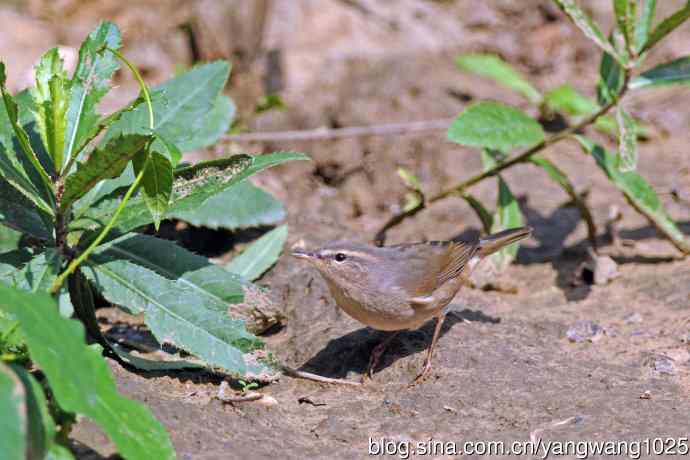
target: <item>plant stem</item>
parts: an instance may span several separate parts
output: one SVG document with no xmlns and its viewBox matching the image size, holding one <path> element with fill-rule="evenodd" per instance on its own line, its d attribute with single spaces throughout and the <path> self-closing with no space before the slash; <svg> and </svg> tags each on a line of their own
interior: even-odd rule
<svg viewBox="0 0 690 460">
<path fill-rule="evenodd" d="M 48 292 L 54 296 L 60 289 L 67 277 L 75 271 L 93 251 L 108 234 L 112 228 L 134 192 L 140 183 L 149 164 L 150 156 L 147 156 L 144 166 L 136 177 L 134 182 L 130 186 L 122 200 L 110 220 L 95 239 L 90 244 L 85 251 L 80 254 L 77 258 L 71 260 L 66 270 L 58 276 Z M 149 127 L 152 132 L 155 126 L 153 109 L 149 91 L 138 70 L 120 53 L 112 48 L 106 47 L 105 49 L 111 52 L 127 66 L 135 76 L 139 84 L 147 105 L 149 117 Z M 150 141 L 145 147 L 147 151 L 150 147 Z"/>
<path fill-rule="evenodd" d="M 556 143 L 565 139 L 592 124 L 600 117 L 617 105 L 627 92 L 631 74 L 630 69 L 625 69 L 624 82 L 621 90 L 617 97 L 591 115 L 574 125 L 544 140 L 522 152 L 513 156 L 491 168 L 481 173 L 477 174 L 422 201 L 409 210 L 394 215 L 379 229 L 374 238 L 374 244 L 384 245 L 387 231 L 401 223 L 406 219 L 415 215 L 433 203 L 462 192 L 466 189 L 488 178 L 496 175 L 500 172 L 517 164 L 527 161 L 531 156 Z"/>
<path fill-rule="evenodd" d="M 57 293 L 68 276 L 74 272 L 79 266 L 93 251 L 108 234 L 133 193 L 136 189 L 142 179 L 148 165 L 148 157 L 146 163 L 133 182 L 130 186 L 115 212 L 110 220 L 95 239 L 90 244 L 86 250 L 82 252 L 79 256 L 71 261 L 66 270 L 59 275 L 48 292 L 52 295 Z"/>
<path fill-rule="evenodd" d="M 116 50 L 109 47 L 104 48 L 111 52 L 127 66 L 134 75 L 137 80 L 139 84 L 147 105 L 149 114 L 149 127 L 152 131 L 155 125 L 154 122 L 154 117 L 151 98 L 147 87 L 141 75 L 133 64 L 128 60 L 120 53 Z"/>
</svg>

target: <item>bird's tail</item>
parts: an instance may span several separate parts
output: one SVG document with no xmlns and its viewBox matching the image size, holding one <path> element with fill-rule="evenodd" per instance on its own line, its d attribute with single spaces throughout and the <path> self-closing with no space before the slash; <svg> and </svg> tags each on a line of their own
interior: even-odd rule
<svg viewBox="0 0 690 460">
<path fill-rule="evenodd" d="M 530 236 L 533 230 L 532 228 L 525 226 L 506 230 L 481 238 L 479 242 L 479 257 L 486 257 L 496 252 L 506 246 L 524 239 Z"/>
</svg>

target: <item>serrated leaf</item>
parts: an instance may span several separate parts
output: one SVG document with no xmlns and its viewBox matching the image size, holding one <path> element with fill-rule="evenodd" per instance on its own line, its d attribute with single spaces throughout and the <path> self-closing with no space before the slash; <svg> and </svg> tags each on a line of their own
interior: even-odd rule
<svg viewBox="0 0 690 460">
<path fill-rule="evenodd" d="M 685 56 L 668 63 L 662 64 L 644 72 L 637 77 L 633 79 L 629 85 L 630 89 L 637 89 L 650 87 L 665 86 L 679 84 L 690 84 L 690 56 Z"/>
<path fill-rule="evenodd" d="M 642 8 L 642 12 L 637 22 L 635 30 L 635 49 L 639 54 L 648 39 L 650 30 L 651 30 L 654 19 L 656 7 L 656 0 L 643 0 L 644 4 Z"/>
<path fill-rule="evenodd" d="M 634 46 L 635 38 L 635 30 L 637 18 L 637 0 L 613 0 L 614 11 L 619 29 L 623 34 L 627 45 L 631 50 Z"/>
<path fill-rule="evenodd" d="M 239 275 L 248 280 L 254 280 L 258 278 L 265 272 L 274 265 L 282 252 L 284 244 L 288 235 L 288 229 L 287 225 L 282 225 L 268 232 L 252 243 L 241 254 L 230 261 L 225 267 L 229 271 Z"/>
<path fill-rule="evenodd" d="M 565 14 L 566 13 L 575 24 L 589 39 L 593 41 L 604 51 L 615 57 L 620 61 L 619 57 L 596 23 L 580 8 L 574 0 L 554 0 Z"/>
<path fill-rule="evenodd" d="M 31 201 L 3 178 L 0 177 L 0 207 L 0 224 L 5 225 L 13 229 L 27 234 L 33 237 L 43 240 L 47 240 L 53 237 L 52 229 L 46 224 L 50 221 L 50 216 L 35 207 Z"/>
<path fill-rule="evenodd" d="M 557 165 L 546 158 L 539 155 L 532 155 L 529 161 L 545 170 L 551 179 L 559 185 L 568 195 L 575 206 L 576 206 L 587 226 L 588 232 L 588 236 L 592 245 L 596 248 L 596 238 L 597 232 L 593 217 L 587 204 L 581 195 L 577 191 L 574 186 L 565 173 Z"/>
<path fill-rule="evenodd" d="M 5 85 L 6 79 L 4 63 L 0 62 L 0 92 L 3 100 L 4 110 L 0 110 L 0 170 L 0 174 L 20 192 L 39 208 L 49 214 L 54 213 L 49 203 L 52 199 L 52 184 L 30 143 L 29 137 L 23 127 L 18 123 L 18 106 L 14 99 L 6 90 Z M 20 147 L 24 156 L 20 157 L 14 150 L 14 139 Z M 40 181 L 36 184 L 31 181 L 32 172 L 37 174 Z"/>
<path fill-rule="evenodd" d="M 120 34 L 118 29 L 112 22 L 104 21 L 97 26 L 82 43 L 79 50 L 79 59 L 74 73 L 70 83 L 70 97 L 67 115 L 66 140 L 63 153 L 64 157 L 70 159 L 80 151 L 90 139 L 94 137 L 99 128 L 99 115 L 97 111 L 97 106 L 101 99 L 110 89 L 109 81 L 113 74 L 119 67 L 119 63 L 116 57 L 105 47 L 116 50 L 120 48 Z"/>
<path fill-rule="evenodd" d="M 25 265 L 13 275 L 13 281 L 12 285 L 17 288 L 31 292 L 47 292 L 55 279 L 60 272 L 63 260 L 55 248 L 48 248 L 43 252 L 36 255 Z"/>
<path fill-rule="evenodd" d="M 448 131 L 448 138 L 452 141 L 464 145 L 502 150 L 507 150 L 520 146 L 530 146 L 544 140 L 544 133 L 540 124 L 519 110 L 506 105 L 494 102 L 480 102 L 469 107 L 456 118 L 451 124 Z"/>
<path fill-rule="evenodd" d="M 270 194 L 248 181 L 244 180 L 207 199 L 200 205 L 193 209 L 177 210 L 171 210 L 166 217 L 183 220 L 193 225 L 215 229 L 224 228 L 231 230 L 273 224 L 285 218 L 285 207 Z"/>
<path fill-rule="evenodd" d="M 623 172 L 632 171 L 636 169 L 638 156 L 637 135 L 636 125 L 634 120 L 619 103 L 616 114 L 619 134 L 619 161 L 618 168 Z"/>
<path fill-rule="evenodd" d="M 27 444 L 28 416 L 26 400 L 26 391 L 21 381 L 9 366 L 0 361 L 0 446 L 3 446 L 3 457 L 9 460 L 25 460 L 27 456 Z"/>
<path fill-rule="evenodd" d="M 674 30 L 686 21 L 690 16 L 690 2 L 686 2 L 685 6 L 666 18 L 650 33 L 648 38 L 644 45 L 640 51 L 641 53 L 650 49 Z"/>
<path fill-rule="evenodd" d="M 690 253 L 690 243 L 672 220 L 664 208 L 654 188 L 640 175 L 634 171 L 624 172 L 619 170 L 617 156 L 607 151 L 601 146 L 582 136 L 576 136 L 584 151 L 591 154 L 595 159 L 598 165 L 617 188 L 622 191 L 627 200 L 634 208 L 648 219 L 662 234 L 668 238 L 675 247 L 685 254 Z"/>
<path fill-rule="evenodd" d="M 106 299 L 135 313 L 144 312 L 146 323 L 160 343 L 169 343 L 196 355 L 210 365 L 223 368 L 231 374 L 261 380 L 273 380 L 276 372 L 268 362 L 263 361 L 263 342 L 247 331 L 242 320 L 232 319 L 228 314 L 228 304 L 241 302 L 243 298 L 242 279 L 169 241 L 138 234 L 128 234 L 99 248 L 92 254 L 83 270 L 86 276 Z"/>
<path fill-rule="evenodd" d="M 214 143 L 222 133 L 228 129 L 232 110 L 225 101 L 217 102 L 228 78 L 230 67 L 227 62 L 218 61 L 211 63 L 197 66 L 166 82 L 152 89 L 151 95 L 155 119 L 154 130 L 170 142 L 174 144 L 183 152 L 200 148 Z M 106 132 L 103 143 L 121 134 L 145 134 L 150 132 L 147 106 L 140 97 L 133 109 L 122 114 L 119 119 L 110 126 Z M 227 119 L 228 125 L 223 126 Z"/>
<path fill-rule="evenodd" d="M 140 151 L 133 159 L 134 170 L 137 175 L 145 168 L 145 172 L 140 183 L 144 200 L 151 214 L 156 230 L 158 230 L 161 221 L 168 207 L 172 191 L 173 179 L 173 167 L 169 160 L 161 154 L 155 151 L 148 153 L 144 151 Z"/>
<path fill-rule="evenodd" d="M 63 153 L 65 146 L 65 135 L 67 124 L 67 110 L 69 105 L 70 93 L 69 86 L 62 59 L 59 55 L 57 47 L 44 53 L 35 70 L 36 77 L 35 86 L 31 91 L 35 110 L 34 115 L 42 141 L 53 162 L 53 166 L 56 171 L 60 171 L 63 163 Z"/>
<path fill-rule="evenodd" d="M 478 75 L 490 78 L 506 88 L 511 89 L 521 94 L 530 102 L 537 104 L 541 101 L 541 94 L 523 75 L 499 57 L 491 54 L 465 54 L 459 56 L 456 61 L 457 65 L 462 69 L 468 72 Z"/>
<path fill-rule="evenodd" d="M 25 336 L 32 360 L 41 368 L 60 407 L 64 410 L 85 415 L 98 424 L 109 436 L 122 456 L 130 460 L 157 458 L 164 459 L 173 459 L 175 455 L 169 438 L 163 427 L 143 404 L 129 400 L 118 393 L 114 380 L 98 346 L 86 346 L 84 328 L 80 322 L 61 318 L 53 300 L 47 295 L 27 293 L 0 284 L 0 308 L 17 319 Z"/>
<path fill-rule="evenodd" d="M 114 178 L 122 174 L 127 164 L 144 146 L 150 137 L 145 135 L 130 134 L 111 139 L 104 147 L 98 147 L 91 152 L 88 159 L 77 166 L 77 170 L 66 178 L 61 204 L 61 210 L 68 209 L 74 202 L 85 194 L 99 182 L 105 179 Z"/>
<path fill-rule="evenodd" d="M 253 157 L 246 155 L 236 155 L 231 157 L 204 162 L 175 170 L 171 204 L 165 215 L 171 217 L 199 209 L 208 199 L 262 170 L 288 161 L 309 159 L 306 155 L 296 152 L 279 152 Z M 77 219 L 71 222 L 69 229 L 74 232 L 97 231 L 110 219 L 126 189 L 121 188 L 100 199 Z M 114 235 L 123 234 L 131 230 L 151 223 L 151 217 L 140 193 L 131 198 L 114 227 Z"/>
</svg>

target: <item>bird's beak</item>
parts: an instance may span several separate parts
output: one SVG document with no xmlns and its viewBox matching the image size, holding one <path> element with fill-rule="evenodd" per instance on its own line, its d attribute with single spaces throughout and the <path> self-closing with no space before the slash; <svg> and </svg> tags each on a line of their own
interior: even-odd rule
<svg viewBox="0 0 690 460">
<path fill-rule="evenodd" d="M 297 258 L 311 260 L 318 258 L 316 254 L 305 250 L 300 248 L 295 248 L 291 253 L 291 255 Z"/>
</svg>

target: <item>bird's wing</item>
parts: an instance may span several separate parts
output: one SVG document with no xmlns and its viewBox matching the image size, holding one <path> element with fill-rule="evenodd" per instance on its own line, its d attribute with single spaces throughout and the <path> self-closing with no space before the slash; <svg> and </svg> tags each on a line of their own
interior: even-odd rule
<svg viewBox="0 0 690 460">
<path fill-rule="evenodd" d="M 460 275 L 467 263 L 478 250 L 478 245 L 460 242 L 432 242 L 409 245 L 401 245 L 396 248 L 399 254 L 396 284 L 404 289 L 409 298 L 423 299 L 432 295 L 442 284 Z"/>
</svg>

